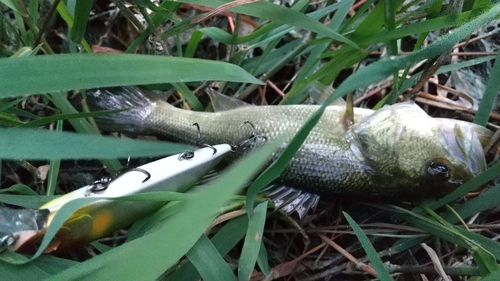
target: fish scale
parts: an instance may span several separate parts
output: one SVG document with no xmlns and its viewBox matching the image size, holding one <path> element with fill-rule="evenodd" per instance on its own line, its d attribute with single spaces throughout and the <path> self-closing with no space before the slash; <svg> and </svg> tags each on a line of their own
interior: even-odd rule
<svg viewBox="0 0 500 281">
<path fill-rule="evenodd" d="M 493 133 L 483 127 L 463 121 L 430 117 L 414 103 L 400 103 L 376 111 L 358 108 L 354 109 L 354 124 L 346 128 L 343 121 L 346 106 L 329 106 L 279 178 L 280 183 L 306 190 L 364 199 L 391 199 L 415 201 L 428 197 L 437 197 L 445 195 L 483 171 L 486 165 L 482 147 Z M 177 108 L 133 86 L 93 90 L 89 96 L 89 105 L 98 110 L 112 110 L 130 107 L 130 110 L 103 117 L 97 120 L 101 128 L 110 131 L 121 131 L 137 134 L 157 135 L 166 140 L 194 145 L 198 143 L 198 130 L 192 123 L 199 123 L 202 142 L 210 144 L 224 143 L 237 144 L 251 136 L 252 127 L 243 123 L 248 122 L 254 125 L 257 133 L 271 140 L 283 134 L 289 136 L 274 158 L 285 148 L 288 142 L 312 114 L 318 110 L 319 106 L 311 105 L 249 106 L 216 112 L 196 112 Z M 238 158 L 240 154 L 234 154 L 231 160 Z"/>
</svg>

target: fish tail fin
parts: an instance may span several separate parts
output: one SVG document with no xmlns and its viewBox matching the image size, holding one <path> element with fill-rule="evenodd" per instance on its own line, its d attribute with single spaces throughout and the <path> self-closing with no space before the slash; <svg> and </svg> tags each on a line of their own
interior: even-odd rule
<svg viewBox="0 0 500 281">
<path fill-rule="evenodd" d="M 87 90 L 87 104 L 92 111 L 124 110 L 119 112 L 110 114 L 105 114 L 94 117 L 98 126 L 101 130 L 113 132 L 126 132 L 136 134 L 146 133 L 143 124 L 144 119 L 149 115 L 156 104 L 158 98 L 148 94 L 136 87 L 114 87 L 110 88 L 103 88 Z"/>
</svg>

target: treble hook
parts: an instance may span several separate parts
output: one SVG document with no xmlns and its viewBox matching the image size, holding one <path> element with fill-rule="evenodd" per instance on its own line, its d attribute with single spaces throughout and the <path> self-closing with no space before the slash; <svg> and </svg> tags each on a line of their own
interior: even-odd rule
<svg viewBox="0 0 500 281">
<path fill-rule="evenodd" d="M 257 134 L 256 131 L 256 129 L 254 125 L 249 121 L 244 121 L 242 125 L 240 125 L 240 128 L 247 124 L 251 126 L 252 130 L 252 136 Z"/>
<path fill-rule="evenodd" d="M 201 131 L 200 127 L 198 123 L 194 123 L 191 125 L 196 126 L 197 130 L 197 139 L 196 143 L 197 147 L 200 147 L 201 143 Z"/>
<path fill-rule="evenodd" d="M 207 147 L 212 149 L 213 151 L 213 155 L 217 153 L 217 149 L 211 145 L 207 144 L 202 144 L 201 137 L 201 132 L 200 125 L 197 123 L 193 123 L 193 127 L 194 125 L 197 129 L 197 139 L 196 143 L 197 147 L 201 148 L 202 147 Z M 179 161 L 193 158 L 194 156 L 194 151 L 187 151 L 179 155 L 178 159 Z"/>
<path fill-rule="evenodd" d="M 137 167 L 135 168 L 134 168 L 128 171 L 129 172 L 133 171 L 137 171 L 142 173 L 146 175 L 146 178 L 141 182 L 143 183 L 147 181 L 151 178 L 151 174 L 147 171 L 143 169 Z"/>
<path fill-rule="evenodd" d="M 257 140 L 258 138 L 262 138 L 266 143 L 268 139 L 266 136 L 265 136 L 261 134 L 257 133 L 257 131 L 254 125 L 249 121 L 245 121 L 240 127 L 242 127 L 246 124 L 250 125 L 252 129 L 252 134 L 250 138 L 249 139 Z"/>
<path fill-rule="evenodd" d="M 264 140 L 264 142 L 267 142 L 268 138 L 267 137 L 263 135 L 258 133 L 254 125 L 249 121 L 245 121 L 240 127 L 240 128 L 244 126 L 246 124 L 250 125 L 252 129 L 252 133 L 251 135 L 248 139 L 244 140 L 238 144 L 234 145 L 231 145 L 231 151 L 234 152 L 240 148 L 246 146 L 250 143 L 255 142 L 260 139 Z"/>
<path fill-rule="evenodd" d="M 199 147 L 211 148 L 213 151 L 213 155 L 217 153 L 217 149 L 213 146 L 208 144 L 204 144 Z"/>
</svg>

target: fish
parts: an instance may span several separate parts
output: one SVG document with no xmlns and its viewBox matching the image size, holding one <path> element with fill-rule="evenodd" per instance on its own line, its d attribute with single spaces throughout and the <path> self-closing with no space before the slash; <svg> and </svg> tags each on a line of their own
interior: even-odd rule
<svg viewBox="0 0 500 281">
<path fill-rule="evenodd" d="M 413 101 L 384 106 L 378 110 L 354 108 L 346 124 L 346 105 L 329 105 L 318 122 L 277 180 L 281 184 L 310 192 L 366 200 L 391 200 L 414 202 L 427 198 L 437 198 L 446 195 L 485 170 L 486 164 L 483 148 L 491 137 L 492 132 L 486 128 L 469 122 L 451 119 L 430 117 Z M 202 112 L 181 109 L 169 104 L 156 94 L 135 87 L 96 88 L 87 92 L 87 103 L 94 110 L 109 110 L 128 109 L 115 114 L 103 115 L 96 119 L 101 130 L 139 135 L 153 135 L 168 141 L 197 145 L 201 141 L 208 144 L 219 143 L 239 144 L 246 141 L 253 144 L 242 153 L 236 153 L 226 159 L 234 161 L 243 154 L 247 153 L 264 140 L 271 141 L 282 135 L 288 136 L 281 147 L 270 160 L 269 165 L 283 151 L 292 137 L 313 113 L 318 110 L 319 105 L 278 105 L 252 106 L 237 100 L 225 110 L 212 112 Z M 212 94 L 211 99 L 228 99 L 221 94 Z M 199 131 L 193 126 L 195 122 L 199 127 Z"/>
</svg>

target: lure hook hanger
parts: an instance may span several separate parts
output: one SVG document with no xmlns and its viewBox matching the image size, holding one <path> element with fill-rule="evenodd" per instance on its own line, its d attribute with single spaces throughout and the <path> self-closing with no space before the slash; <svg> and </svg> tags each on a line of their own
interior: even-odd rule
<svg viewBox="0 0 500 281">
<path fill-rule="evenodd" d="M 194 151 L 187 151 L 182 153 L 178 156 L 178 160 L 180 161 L 184 160 L 191 159 L 194 157 Z"/>
<path fill-rule="evenodd" d="M 95 181 L 88 186 L 85 192 L 85 197 L 87 197 L 94 193 L 103 191 L 107 189 L 109 185 L 114 179 L 114 177 L 110 176 L 108 177 L 104 177 Z"/>
<path fill-rule="evenodd" d="M 14 245 L 19 237 L 11 233 L 9 233 L 0 237 L 0 253 L 4 252 L 6 250 L 13 245 Z"/>
<path fill-rule="evenodd" d="M 104 177 L 98 180 L 93 182 L 92 184 L 88 186 L 85 193 L 85 197 L 87 197 L 94 193 L 99 192 L 101 192 L 107 189 L 110 183 L 119 177 L 113 177 L 109 176 L 111 177 Z M 141 182 L 143 183 L 147 181 L 151 178 L 151 174 L 147 171 L 143 169 L 139 168 L 133 168 L 120 175 L 122 175 L 126 173 L 135 171 L 140 172 L 146 175 L 146 178 Z"/>
</svg>

